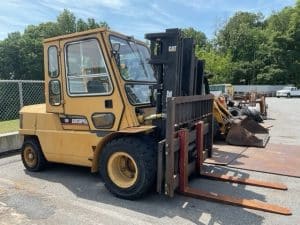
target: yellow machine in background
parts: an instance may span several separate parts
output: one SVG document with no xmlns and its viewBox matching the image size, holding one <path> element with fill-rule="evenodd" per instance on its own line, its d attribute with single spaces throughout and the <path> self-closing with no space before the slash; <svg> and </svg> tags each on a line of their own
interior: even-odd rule
<svg viewBox="0 0 300 225">
<path fill-rule="evenodd" d="M 213 94 L 218 97 L 219 96 L 223 96 L 227 99 L 225 100 L 231 100 L 232 102 L 234 95 L 234 88 L 232 84 L 211 84 L 210 86 L 209 84 L 210 92 Z"/>
<path fill-rule="evenodd" d="M 234 145 L 248 146 L 263 147 L 266 145 L 269 139 L 269 133 L 268 129 L 263 127 L 252 119 L 246 116 L 238 116 L 234 117 L 229 111 L 226 104 L 224 97 L 215 97 L 213 109 L 213 113 L 215 121 L 219 125 L 214 127 L 215 129 L 219 129 L 220 133 L 225 136 L 227 143 Z"/>
</svg>

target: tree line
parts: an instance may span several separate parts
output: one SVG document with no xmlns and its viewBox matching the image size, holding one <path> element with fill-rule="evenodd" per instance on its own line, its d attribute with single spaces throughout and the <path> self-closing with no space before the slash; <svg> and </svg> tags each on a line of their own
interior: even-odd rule
<svg viewBox="0 0 300 225">
<path fill-rule="evenodd" d="M 264 17 L 261 13 L 241 12 L 236 13 L 218 30 L 213 38 L 209 40 L 204 33 L 193 28 L 183 28 L 185 36 L 194 38 L 196 45 L 196 53 L 197 57 L 205 60 L 206 64 L 206 73 L 213 74 L 212 83 L 253 84 L 291 84 L 300 85 L 300 0 L 298 0 L 294 6 L 286 7 L 280 11 L 274 13 L 268 17 Z M 19 32 L 10 33 L 7 38 L 0 42 L 0 79 L 43 79 L 43 50 L 42 43 L 43 39 L 59 35 L 82 31 L 99 27 L 109 27 L 105 21 L 97 22 L 92 18 L 85 20 L 76 18 L 72 12 L 65 10 L 57 17 L 56 22 L 48 22 L 37 25 L 31 25 L 27 26 L 22 34 Z"/>
<path fill-rule="evenodd" d="M 0 79 L 10 79 L 33 80 L 40 80 L 44 79 L 43 60 L 43 44 L 42 46 L 43 39 L 65 34 L 73 33 L 77 31 L 82 31 L 102 27 L 110 28 L 105 21 L 97 22 L 93 18 L 89 18 L 86 20 L 79 18 L 78 20 L 73 13 L 65 9 L 57 18 L 56 22 L 48 22 L 37 25 L 30 25 L 26 27 L 23 33 L 17 32 L 10 33 L 7 38 L 0 42 Z"/>
<path fill-rule="evenodd" d="M 235 13 L 224 25 L 222 28 L 217 31 L 215 37 L 209 41 L 201 31 L 197 31 L 192 28 L 184 29 L 187 36 L 196 38 L 196 53 L 199 58 L 205 59 L 206 63 L 206 72 L 213 75 L 212 83 L 252 84 L 292 84 L 300 86 L 300 0 L 297 0 L 295 6 L 286 7 L 280 11 L 274 13 L 266 18 L 261 13 L 239 12 Z"/>
</svg>

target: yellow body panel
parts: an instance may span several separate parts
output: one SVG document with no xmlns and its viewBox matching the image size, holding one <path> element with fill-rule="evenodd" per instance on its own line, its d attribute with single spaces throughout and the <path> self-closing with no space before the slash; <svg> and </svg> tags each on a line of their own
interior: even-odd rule
<svg viewBox="0 0 300 225">
<path fill-rule="evenodd" d="M 93 172 L 97 171 L 99 158 L 104 145 L 113 138 L 126 135 L 133 135 L 137 133 L 147 133 L 153 131 L 154 127 L 147 121 L 149 125 L 146 125 L 139 120 L 135 110 L 136 107 L 130 104 L 125 91 L 125 82 L 121 77 L 118 67 L 112 54 L 108 36 L 112 34 L 128 38 L 126 36 L 102 28 L 93 30 L 66 35 L 44 40 L 45 92 L 46 103 L 38 105 L 26 106 L 20 111 L 21 117 L 21 121 L 20 134 L 34 136 L 38 138 L 43 152 L 47 161 L 86 166 L 91 167 Z M 96 40 L 100 48 L 113 89 L 112 93 L 107 95 L 87 96 L 73 96 L 68 93 L 65 60 L 65 49 L 69 42 L 76 42 L 92 39 Z M 112 113 L 114 116 L 113 126 L 106 129 L 97 129 L 92 120 L 93 113 Z M 53 46 L 57 48 L 58 62 L 58 73 L 57 77 L 50 77 L 48 74 L 48 49 Z M 54 80 L 60 82 L 60 103 L 56 105 L 51 105 L 49 101 L 49 83 Z M 84 123 L 73 124 L 65 123 L 69 117 L 79 117 Z M 153 108 L 146 108 L 143 116 L 147 116 L 156 112 Z M 112 101 L 112 107 L 105 107 L 106 101 Z"/>
<path fill-rule="evenodd" d="M 73 130 L 64 130 L 60 122 L 58 113 L 47 113 L 45 104 L 23 107 L 21 112 L 22 116 L 23 125 L 19 132 L 24 135 L 37 135 L 45 156 L 48 161 L 92 167 L 94 165 L 93 171 L 97 171 L 98 159 L 102 149 L 106 142 L 117 136 L 129 134 L 148 132 L 152 131 L 155 126 L 146 126 L 132 127 L 109 133 L 103 135 L 96 132 Z M 92 161 L 97 158 L 94 163 Z"/>
<path fill-rule="evenodd" d="M 83 131 L 57 131 L 41 130 L 37 131 L 37 135 L 42 146 L 43 150 L 45 156 L 48 161 L 65 163 L 79 165 L 87 166 L 91 167 L 92 163 L 89 159 L 93 158 L 93 146 L 96 146 L 101 139 L 95 134 L 89 132 Z"/>
</svg>

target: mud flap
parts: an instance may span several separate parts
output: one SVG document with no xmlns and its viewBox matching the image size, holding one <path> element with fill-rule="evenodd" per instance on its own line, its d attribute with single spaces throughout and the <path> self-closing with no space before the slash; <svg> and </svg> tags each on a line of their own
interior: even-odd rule
<svg viewBox="0 0 300 225">
<path fill-rule="evenodd" d="M 263 127 L 255 121 L 254 120 L 247 117 L 243 117 L 243 118 L 233 120 L 231 124 L 231 126 L 227 134 L 226 138 L 226 142 L 229 144 L 233 145 L 246 146 L 261 147 L 265 147 L 270 137 L 269 132 L 269 130 Z"/>
</svg>

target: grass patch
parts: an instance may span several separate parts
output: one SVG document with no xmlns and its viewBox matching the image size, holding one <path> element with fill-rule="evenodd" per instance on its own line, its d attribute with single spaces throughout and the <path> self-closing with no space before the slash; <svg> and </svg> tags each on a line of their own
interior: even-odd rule
<svg viewBox="0 0 300 225">
<path fill-rule="evenodd" d="M 19 119 L 15 119 L 17 120 L 1 121 L 0 122 L 0 133 L 6 133 L 16 131 L 19 129 Z"/>
</svg>

